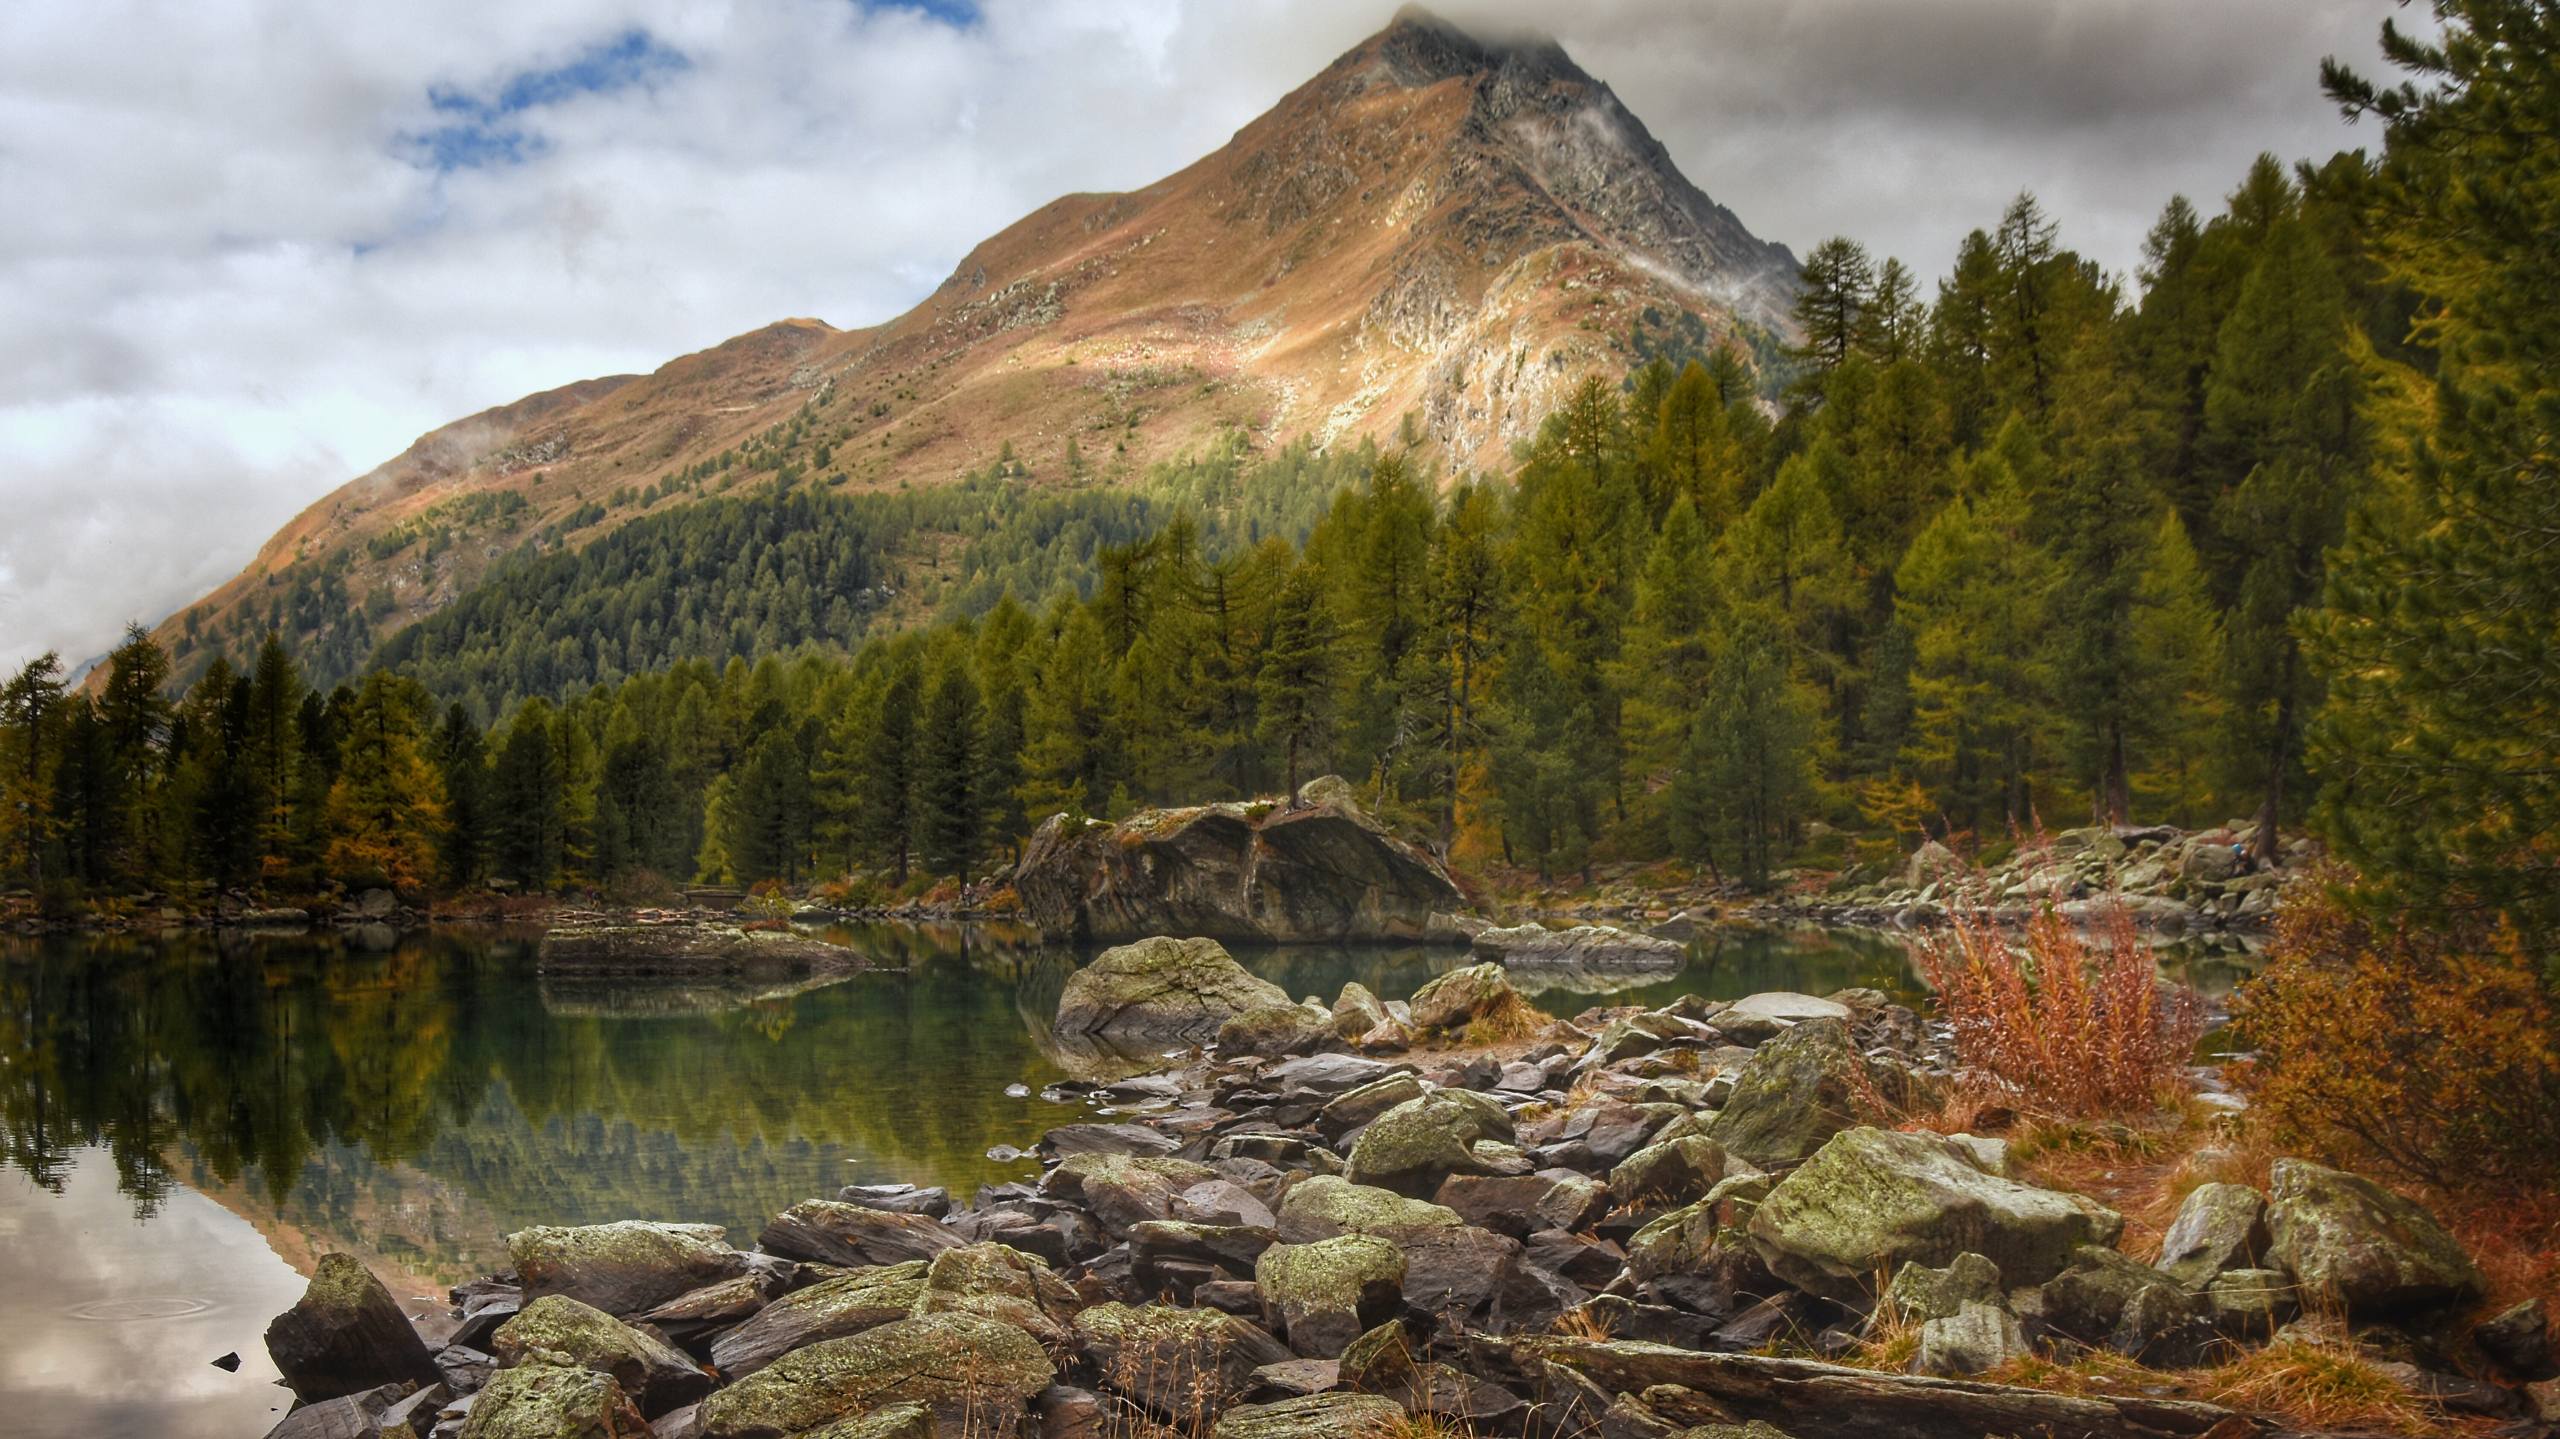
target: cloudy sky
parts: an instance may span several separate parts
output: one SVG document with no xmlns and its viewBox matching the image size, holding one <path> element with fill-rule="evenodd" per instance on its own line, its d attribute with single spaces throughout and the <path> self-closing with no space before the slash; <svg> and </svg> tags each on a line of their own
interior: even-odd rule
<svg viewBox="0 0 2560 1439">
<path fill-rule="evenodd" d="M 1205 152 L 1392 14 L 1390 0 L 456 0 L 397 7 L 280 0 L 9 0 L 0 13 L 0 665 L 55 647 L 73 664 L 103 649 L 126 618 L 154 619 L 229 576 L 299 508 L 441 422 L 577 377 L 643 369 L 785 315 L 868 324 L 921 299 L 976 240 L 1059 192 L 1139 186 Z M 2027 187 L 2061 220 L 2065 242 L 2129 270 L 2144 228 L 2173 191 L 2211 208 L 2260 149 L 2294 158 L 2377 141 L 2342 124 L 2316 90 L 2324 53 L 2370 63 L 2386 0 L 1451 0 L 1441 13 L 1484 28 L 1544 25 L 1649 123 L 1689 175 L 1761 234 L 1796 246 L 1846 232 L 1935 276 L 1962 235 Z"/>
</svg>

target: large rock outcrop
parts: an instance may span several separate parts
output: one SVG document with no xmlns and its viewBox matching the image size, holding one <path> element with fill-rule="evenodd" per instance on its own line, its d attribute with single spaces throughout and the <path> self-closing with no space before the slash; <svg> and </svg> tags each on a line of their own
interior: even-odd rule
<svg viewBox="0 0 2560 1439">
<path fill-rule="evenodd" d="M 1432 913 L 1467 909 L 1467 901 L 1443 866 L 1424 851 L 1393 836 L 1358 808 L 1342 780 L 1326 777 L 1303 786 L 1295 804 L 1230 803 L 1140 812 L 1115 825 L 1056 814 L 1039 827 L 1026 848 L 1014 880 L 1026 918 L 1053 937 L 1112 941 L 1164 933 L 1283 943 L 1385 938 L 1421 939 Z"/>
</svg>

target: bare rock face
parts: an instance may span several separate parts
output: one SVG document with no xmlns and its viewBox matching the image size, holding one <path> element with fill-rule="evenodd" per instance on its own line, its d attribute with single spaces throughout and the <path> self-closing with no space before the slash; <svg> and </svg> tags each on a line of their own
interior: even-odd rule
<svg viewBox="0 0 2560 1439">
<path fill-rule="evenodd" d="M 1115 825 L 1054 815 L 1033 834 L 1014 879 L 1026 918 L 1053 937 L 1111 941 L 1166 934 L 1282 943 L 1423 937 L 1432 913 L 1464 910 L 1468 903 L 1445 869 L 1427 853 L 1395 837 L 1357 807 L 1343 781 L 1329 776 L 1306 784 L 1294 804 L 1231 803 L 1141 812 Z"/>
</svg>

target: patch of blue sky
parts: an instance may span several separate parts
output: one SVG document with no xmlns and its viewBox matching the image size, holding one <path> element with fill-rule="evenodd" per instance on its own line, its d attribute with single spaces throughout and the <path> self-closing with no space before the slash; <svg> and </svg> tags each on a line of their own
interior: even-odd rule
<svg viewBox="0 0 2560 1439">
<path fill-rule="evenodd" d="M 650 84 L 689 68 L 691 61 L 683 54 L 637 27 L 583 51 L 563 65 L 521 71 L 486 91 L 474 92 L 450 86 L 431 86 L 426 99 L 441 122 L 400 136 L 400 143 L 414 162 L 440 173 L 518 165 L 542 153 L 547 143 L 537 130 L 518 121 L 527 113 L 589 95 L 603 95 Z"/>
</svg>

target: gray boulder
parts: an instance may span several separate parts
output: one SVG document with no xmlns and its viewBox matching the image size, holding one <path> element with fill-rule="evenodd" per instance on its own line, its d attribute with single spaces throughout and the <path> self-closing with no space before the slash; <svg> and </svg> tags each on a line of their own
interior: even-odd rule
<svg viewBox="0 0 2560 1439">
<path fill-rule="evenodd" d="M 2273 1165 L 2267 1221 L 2272 1262 L 2294 1275 L 2306 1292 L 2335 1298 L 2352 1315 L 2381 1315 L 2443 1306 L 2476 1298 L 2482 1291 L 2481 1275 L 2461 1247 L 2424 1208 L 2361 1177 L 2297 1159 L 2283 1159 Z"/>
<path fill-rule="evenodd" d="M 2031 1353 L 2018 1319 L 2002 1305 L 1967 1299 L 1950 1316 L 1930 1319 L 1922 1324 L 1913 1369 L 1916 1373 L 1946 1377 L 1965 1377 L 1986 1372 Z"/>
<path fill-rule="evenodd" d="M 1380 1439 L 1408 1425 L 1404 1407 L 1393 1399 L 1371 1394 L 1332 1392 L 1297 1397 L 1266 1404 L 1236 1406 L 1219 1417 L 1209 1439 Z"/>
<path fill-rule="evenodd" d="M 647 1423 L 612 1376 L 577 1364 L 555 1354 L 538 1354 L 521 1366 L 498 1372 L 473 1398 L 459 1431 L 460 1439 L 636 1439 L 650 1432 Z"/>
<path fill-rule="evenodd" d="M 1605 925 L 1584 924 L 1555 930 L 1533 921 L 1516 926 L 1485 928 L 1473 936 L 1472 949 L 1475 956 L 1513 968 L 1559 967 L 1597 969 L 1626 968 L 1651 969 L 1677 969 L 1687 961 L 1684 945 Z"/>
<path fill-rule="evenodd" d="M 2265 1223 L 2265 1199 L 2254 1189 L 2241 1184 L 2204 1183 L 2188 1195 L 2162 1241 L 2158 1270 L 2190 1289 L 2203 1289 L 2215 1276 L 2228 1270 L 2253 1267 L 2267 1252 L 2269 1239 Z"/>
<path fill-rule="evenodd" d="M 1497 964 L 1483 963 L 1447 971 L 1426 983 L 1410 1000 L 1409 1019 L 1414 1028 L 1425 1031 L 1457 1031 L 1478 1020 L 1524 1002 Z"/>
<path fill-rule="evenodd" d="M 1464 1090 L 1437 1090 L 1399 1104 L 1383 1113 L 1363 1131 L 1347 1157 L 1346 1177 L 1355 1184 L 1372 1185 L 1419 1197 L 1433 1193 L 1451 1174 L 1476 1172 L 1483 1168 L 1475 1147 L 1485 1141 L 1508 1141 L 1514 1132 L 1511 1120 L 1498 1102 Z"/>
</svg>

